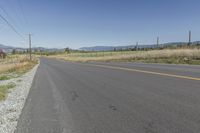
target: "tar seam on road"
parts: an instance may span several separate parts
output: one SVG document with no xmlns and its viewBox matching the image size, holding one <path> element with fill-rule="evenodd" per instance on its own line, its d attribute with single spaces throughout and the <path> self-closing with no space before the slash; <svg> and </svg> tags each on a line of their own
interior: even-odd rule
<svg viewBox="0 0 200 133">
<path fill-rule="evenodd" d="M 200 78 L 193 77 L 187 76 L 178 75 L 165 73 L 156 72 L 152 71 L 148 71 L 136 69 L 130 68 L 119 67 L 113 66 L 103 65 L 89 64 L 83 64 L 86 65 L 100 67 L 104 68 L 108 68 L 118 70 L 130 71 L 135 72 L 145 73 L 150 74 L 164 76 L 178 78 L 183 79 L 187 79 L 191 80 L 200 81 Z"/>
</svg>

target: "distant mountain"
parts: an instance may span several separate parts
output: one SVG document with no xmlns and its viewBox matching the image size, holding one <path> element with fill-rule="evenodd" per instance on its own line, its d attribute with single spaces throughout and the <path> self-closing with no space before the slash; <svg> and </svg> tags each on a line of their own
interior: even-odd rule
<svg viewBox="0 0 200 133">
<path fill-rule="evenodd" d="M 84 47 L 80 48 L 80 50 L 89 51 L 111 51 L 115 49 L 118 50 L 128 49 L 135 48 L 136 45 L 128 45 L 126 46 L 98 46 L 88 47 Z M 146 48 L 155 47 L 155 45 L 138 45 L 138 48 Z"/>
<path fill-rule="evenodd" d="M 13 49 L 16 49 L 18 51 L 25 51 L 28 49 L 26 48 L 22 48 L 18 47 L 8 46 L 1 44 L 0 45 L 0 49 L 4 49 L 7 53 L 9 53 L 13 51 Z M 64 51 L 64 49 L 51 48 L 37 47 L 33 47 L 32 50 L 34 51 L 38 50 L 43 51 L 53 52 L 58 51 Z"/>
<path fill-rule="evenodd" d="M 15 50 L 15 47 L 3 45 L 4 44 L 0 44 L 0 48 L 5 50 L 5 52 L 11 52 L 14 48 Z"/>
<path fill-rule="evenodd" d="M 123 49 L 121 50 L 126 49 L 136 48 L 135 47 L 136 45 L 130 45 L 126 46 L 99 46 L 87 47 L 83 47 L 79 48 L 80 50 L 89 51 L 110 51 L 115 49 L 118 50 Z M 189 43 L 186 42 L 172 42 L 168 43 L 160 44 L 160 46 L 172 46 L 185 45 Z M 138 45 L 138 48 L 154 48 L 158 46 L 154 44 L 149 44 L 151 45 Z M 194 41 L 196 42 L 192 42 L 192 45 L 196 44 L 200 44 L 200 41 Z"/>
<path fill-rule="evenodd" d="M 135 48 L 136 45 L 129 45 L 125 46 L 101 46 L 85 47 L 79 48 L 79 50 L 90 51 L 111 51 L 115 49 L 118 50 L 128 49 Z M 13 49 L 16 49 L 18 51 L 26 51 L 27 49 L 28 48 L 23 48 L 19 47 L 9 46 L 1 44 L 0 45 L 0 49 L 3 49 L 8 53 L 12 52 Z M 35 51 L 37 50 L 42 51 L 53 52 L 60 51 L 64 51 L 64 49 L 53 48 L 37 47 L 33 47 L 32 50 Z M 188 43 L 186 42 L 172 42 L 168 43 L 160 44 L 160 46 L 172 46 L 185 45 Z M 154 44 L 149 44 L 151 45 L 138 45 L 138 48 L 153 48 L 158 47 Z M 192 42 L 192 45 L 199 44 L 200 44 L 200 41 L 196 41 Z"/>
<path fill-rule="evenodd" d="M 5 49 L 12 48 L 14 48 L 10 46 L 6 46 L 2 44 L 0 44 L 0 48 Z"/>
</svg>

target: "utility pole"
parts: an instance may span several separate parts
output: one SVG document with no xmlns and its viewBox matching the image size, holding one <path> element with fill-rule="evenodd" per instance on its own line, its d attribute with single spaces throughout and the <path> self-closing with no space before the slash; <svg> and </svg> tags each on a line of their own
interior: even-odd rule
<svg viewBox="0 0 200 133">
<path fill-rule="evenodd" d="M 189 31 L 189 39 L 188 46 L 192 45 L 191 44 L 191 31 Z"/>
<path fill-rule="evenodd" d="M 157 37 L 157 48 L 159 48 L 159 37 Z"/>
<path fill-rule="evenodd" d="M 30 62 L 32 59 L 32 54 L 31 41 L 31 34 L 29 34 L 29 50 L 30 58 Z"/>
<path fill-rule="evenodd" d="M 138 51 L 138 42 L 136 42 L 136 51 Z"/>
</svg>

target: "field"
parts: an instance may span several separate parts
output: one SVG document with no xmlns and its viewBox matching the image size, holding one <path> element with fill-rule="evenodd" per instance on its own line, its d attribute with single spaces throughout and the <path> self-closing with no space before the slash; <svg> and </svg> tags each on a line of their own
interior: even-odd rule
<svg viewBox="0 0 200 133">
<path fill-rule="evenodd" d="M 115 61 L 125 61 L 138 62 L 157 63 L 164 63 L 183 64 L 200 64 L 200 49 L 194 48 L 186 48 L 182 49 L 169 49 L 159 50 L 139 51 L 123 51 L 95 52 L 75 52 L 49 56 L 51 58 L 62 59 L 62 60 L 79 62 L 83 62 L 100 61 L 106 62 Z"/>
<path fill-rule="evenodd" d="M 29 61 L 29 59 L 27 55 L 9 55 L 4 59 L 0 59 L 0 80 L 7 80 L 11 78 L 17 77 L 23 74 L 29 70 L 38 62 L 36 56 L 35 58 L 34 56 L 32 61 Z"/>
</svg>

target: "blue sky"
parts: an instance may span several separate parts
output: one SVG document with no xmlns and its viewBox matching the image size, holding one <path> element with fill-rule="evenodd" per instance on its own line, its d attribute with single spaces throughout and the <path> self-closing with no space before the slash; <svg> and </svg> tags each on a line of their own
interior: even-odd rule
<svg viewBox="0 0 200 133">
<path fill-rule="evenodd" d="M 200 1 L 198 0 L 1 0 L 0 5 L 7 13 L 0 9 L 0 14 L 2 15 L 24 36 L 25 40 L 19 36 L 8 27 L 4 21 L 0 19 L 0 44 L 12 45 L 13 46 L 27 47 L 28 43 L 28 34 L 29 32 L 33 34 L 33 46 L 52 47 L 56 47 L 60 48 L 64 47 L 77 48 L 85 46 L 108 45 L 131 45 L 136 43 L 137 41 L 141 44 L 151 44 L 156 42 L 156 37 L 160 36 L 161 43 L 175 41 L 187 41 L 188 30 L 192 30 L 192 40 L 200 40 L 200 7 L 199 9 Z"/>
</svg>

